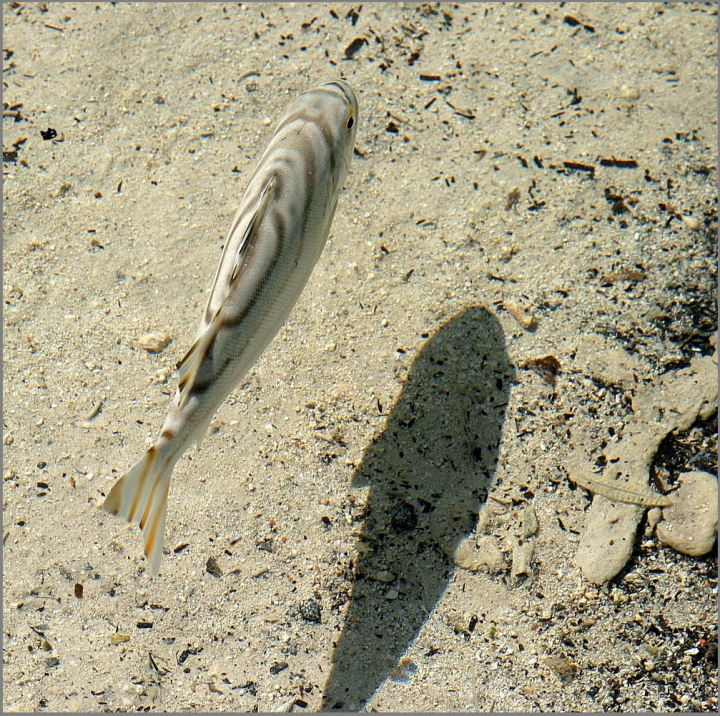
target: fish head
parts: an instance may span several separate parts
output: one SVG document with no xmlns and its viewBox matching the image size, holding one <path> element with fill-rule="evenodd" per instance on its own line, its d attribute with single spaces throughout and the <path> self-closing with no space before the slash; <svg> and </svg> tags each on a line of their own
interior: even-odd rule
<svg viewBox="0 0 720 716">
<path fill-rule="evenodd" d="M 337 163 L 343 168 L 342 175 L 337 177 L 340 184 L 343 180 L 352 158 L 359 121 L 358 103 L 354 91 L 345 81 L 338 79 L 323 84 L 301 94 L 280 123 L 280 127 L 291 117 L 302 111 L 303 115 L 320 126 L 324 137 L 330 146 L 332 155 L 337 159 L 343 159 Z"/>
</svg>

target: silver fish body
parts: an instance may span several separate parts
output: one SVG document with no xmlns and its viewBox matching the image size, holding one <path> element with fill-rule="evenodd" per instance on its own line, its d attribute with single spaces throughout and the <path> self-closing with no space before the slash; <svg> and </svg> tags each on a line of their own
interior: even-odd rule
<svg viewBox="0 0 720 716">
<path fill-rule="evenodd" d="M 154 576 L 158 574 L 162 550 L 169 483 L 174 465 L 192 442 L 199 442 L 216 410 L 260 356 L 289 315 L 322 252 L 353 152 L 358 123 L 358 107 L 353 91 L 346 83 L 338 79 L 301 94 L 284 115 L 248 184 L 230 229 L 195 342 L 178 366 L 179 387 L 158 439 L 112 488 L 102 507 L 130 522 L 139 522 L 143 530 L 145 553 Z"/>
</svg>

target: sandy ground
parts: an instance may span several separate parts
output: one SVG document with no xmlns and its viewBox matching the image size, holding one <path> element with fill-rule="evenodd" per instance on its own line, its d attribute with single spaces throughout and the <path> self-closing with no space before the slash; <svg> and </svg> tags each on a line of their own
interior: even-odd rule
<svg viewBox="0 0 720 716">
<path fill-rule="evenodd" d="M 710 335 L 716 330 L 717 130 L 717 9 L 706 4 L 208 4 L 4 3 L 4 271 L 3 710 L 202 710 L 235 711 L 316 710 L 439 711 L 701 711 L 717 709 L 717 556 L 687 557 L 664 546 L 643 525 L 627 568 L 602 587 L 588 583 L 573 560 L 593 495 L 569 482 L 565 466 L 574 453 L 596 461 L 630 418 L 634 387 L 605 382 L 577 358 L 580 341 L 592 334 L 632 357 L 637 385 L 654 386 L 659 378 L 713 352 Z M 139 533 L 97 509 L 111 485 L 157 435 L 176 385 L 173 368 L 190 346 L 234 209 L 278 117 L 298 92 L 340 75 L 352 83 L 361 105 L 357 150 L 325 252 L 287 325 L 217 415 L 200 450 L 191 449 L 175 468 L 160 578 L 146 572 Z M 687 466 L 715 473 L 717 415 L 664 442 L 652 468 L 670 487 Z M 147 332 L 169 332 L 174 340 L 160 354 L 149 354 L 137 342 Z M 460 544 L 471 560 L 485 554 L 488 570 L 459 569 L 448 556 Z M 526 362 L 549 356 L 560 362 L 555 384 Z M 521 541 L 534 550 L 528 571 L 512 574 Z M 511 300 L 536 320 L 528 330 L 507 310 Z M 522 533 L 531 506 L 540 526 Z"/>
</svg>

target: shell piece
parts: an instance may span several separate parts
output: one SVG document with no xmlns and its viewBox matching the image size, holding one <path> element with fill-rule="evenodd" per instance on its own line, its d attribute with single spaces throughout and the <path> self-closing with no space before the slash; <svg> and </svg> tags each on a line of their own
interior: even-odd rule
<svg viewBox="0 0 720 716">
<path fill-rule="evenodd" d="M 522 327 L 528 330 L 532 328 L 536 325 L 536 319 L 519 306 L 514 300 L 508 299 L 503 302 L 504 308 L 520 323 Z"/>
</svg>

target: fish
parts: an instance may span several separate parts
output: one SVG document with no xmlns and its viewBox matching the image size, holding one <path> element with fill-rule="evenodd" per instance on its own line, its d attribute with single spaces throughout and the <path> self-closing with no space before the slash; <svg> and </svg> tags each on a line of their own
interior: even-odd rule
<svg viewBox="0 0 720 716">
<path fill-rule="evenodd" d="M 290 314 L 323 251 L 354 150 L 359 117 L 356 95 L 346 82 L 339 79 L 322 84 L 299 95 L 284 114 L 249 181 L 231 225 L 193 345 L 178 365 L 178 386 L 158 438 L 112 487 L 102 505 L 106 511 L 142 528 L 145 555 L 152 575 L 158 577 L 164 538 L 170 480 L 175 464 L 194 441 L 198 446 L 215 412 L 271 342 Z"/>
</svg>

